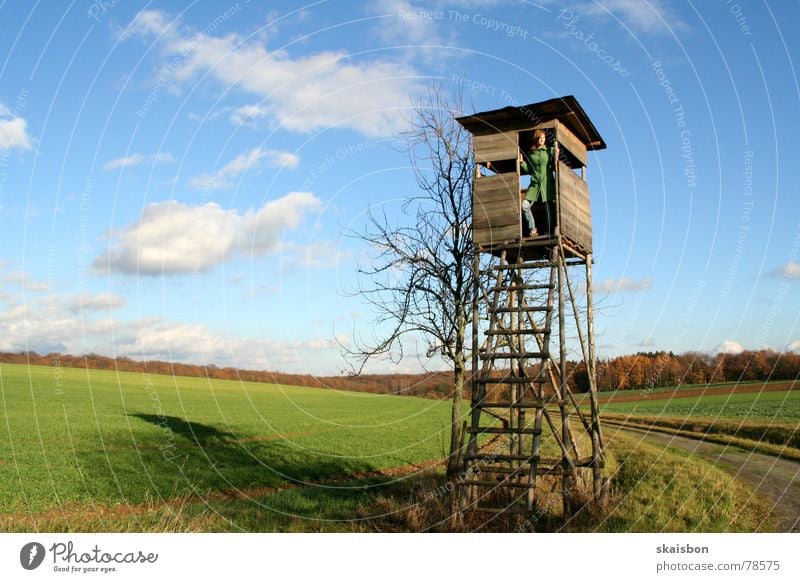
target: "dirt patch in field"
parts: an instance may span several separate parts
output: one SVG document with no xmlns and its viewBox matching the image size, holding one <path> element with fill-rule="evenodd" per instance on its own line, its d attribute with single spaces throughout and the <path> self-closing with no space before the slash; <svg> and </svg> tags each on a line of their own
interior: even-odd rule
<svg viewBox="0 0 800 582">
<path fill-rule="evenodd" d="M 788 381 L 760 384 L 750 384 L 711 386 L 692 388 L 676 388 L 670 391 L 653 391 L 647 394 L 640 392 L 635 394 L 631 394 L 621 391 L 611 394 L 598 393 L 598 399 L 600 403 L 616 403 L 655 400 L 665 400 L 675 398 L 686 398 L 704 396 L 736 394 L 794 390 L 800 390 L 800 382 Z"/>
</svg>

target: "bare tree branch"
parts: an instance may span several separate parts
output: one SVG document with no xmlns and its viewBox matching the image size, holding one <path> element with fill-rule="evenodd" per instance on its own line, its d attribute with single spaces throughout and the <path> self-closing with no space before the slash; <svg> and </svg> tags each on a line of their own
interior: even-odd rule
<svg viewBox="0 0 800 582">
<path fill-rule="evenodd" d="M 395 222 L 383 212 L 369 211 L 366 229 L 349 235 L 366 243 L 373 251 L 368 266 L 358 266 L 359 282 L 356 292 L 375 310 L 373 338 L 354 337 L 352 345 L 345 347 L 345 354 L 357 375 L 369 360 L 381 356 L 398 362 L 405 354 L 403 340 L 411 336 L 423 336 L 427 344 L 426 357 L 441 356 L 452 364 L 455 378 L 448 475 L 455 475 L 460 467 L 459 451 L 462 427 L 462 393 L 471 342 L 469 338 L 473 292 L 473 260 L 475 249 L 472 240 L 471 191 L 475 168 L 471 155 L 471 136 L 454 118 L 462 114 L 463 95 L 449 99 L 440 87 L 432 86 L 426 96 L 415 105 L 410 129 L 401 135 L 408 154 L 418 189 L 401 205 L 402 216 Z"/>
</svg>

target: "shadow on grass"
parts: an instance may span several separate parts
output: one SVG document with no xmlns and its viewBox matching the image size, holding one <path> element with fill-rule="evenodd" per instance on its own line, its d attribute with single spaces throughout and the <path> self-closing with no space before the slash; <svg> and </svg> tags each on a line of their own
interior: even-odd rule
<svg viewBox="0 0 800 582">
<path fill-rule="evenodd" d="M 163 515 L 151 511 L 173 512 L 174 500 L 185 499 L 175 519 L 185 531 L 340 531 L 404 532 L 449 531 L 450 490 L 446 488 L 443 474 L 433 470 L 394 478 L 366 475 L 377 467 L 358 459 L 327 456 L 301 446 L 302 438 L 292 440 L 273 435 L 244 434 L 178 417 L 132 412 L 132 432 L 105 437 L 106 449 L 79 451 L 79 464 L 92 500 L 104 504 L 148 505 L 147 513 L 139 515 L 141 507 L 119 508 L 114 514 L 134 513 L 134 522 L 120 526 L 127 530 L 138 527 L 146 531 L 163 522 Z M 485 531 L 514 531 L 513 526 L 494 521 L 469 528 Z M 114 524 L 117 517 L 108 516 Z"/>
<path fill-rule="evenodd" d="M 186 420 L 178 417 L 139 413 L 130 413 L 128 416 L 134 417 L 154 425 L 162 430 L 184 438 L 194 442 L 201 446 L 208 444 L 236 440 L 237 438 L 233 433 L 220 430 L 212 426 Z"/>
<path fill-rule="evenodd" d="M 371 470 L 376 468 L 356 459 L 328 456 L 303 447 L 297 442 L 274 435 L 253 435 L 231 432 L 209 425 L 191 421 L 179 417 L 129 412 L 129 416 L 152 426 L 139 428 L 133 423 L 131 433 L 104 435 L 104 448 L 78 451 L 76 459 L 88 499 L 103 504 L 128 504 L 155 503 L 188 496 L 204 497 L 223 494 L 232 498 L 244 495 L 243 491 L 300 484 Z"/>
</svg>

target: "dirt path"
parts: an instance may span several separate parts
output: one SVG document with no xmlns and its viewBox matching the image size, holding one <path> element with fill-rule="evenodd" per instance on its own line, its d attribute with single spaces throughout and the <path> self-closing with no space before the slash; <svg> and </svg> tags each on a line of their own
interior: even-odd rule
<svg viewBox="0 0 800 582">
<path fill-rule="evenodd" d="M 776 532 L 800 532 L 800 462 L 748 451 L 731 446 L 709 443 L 694 439 L 647 430 L 628 428 L 620 429 L 625 432 L 643 435 L 650 442 L 690 452 L 699 457 L 706 460 L 753 488 L 758 495 L 770 502 L 772 513 L 776 520 Z"/>
</svg>

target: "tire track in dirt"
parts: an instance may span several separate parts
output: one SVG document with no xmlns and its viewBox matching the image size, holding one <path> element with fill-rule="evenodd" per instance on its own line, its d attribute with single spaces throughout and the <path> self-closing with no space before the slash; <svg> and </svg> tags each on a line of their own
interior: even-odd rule
<svg viewBox="0 0 800 582">
<path fill-rule="evenodd" d="M 757 495 L 767 500 L 771 506 L 771 512 L 776 520 L 776 532 L 800 532 L 800 462 L 745 450 L 733 446 L 711 443 L 700 440 L 643 429 L 628 428 L 617 428 L 624 432 L 643 436 L 647 442 L 662 446 L 676 448 L 690 453 L 709 462 L 752 488 Z"/>
</svg>

